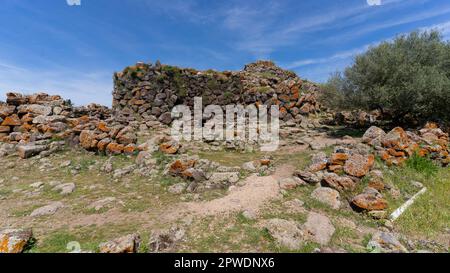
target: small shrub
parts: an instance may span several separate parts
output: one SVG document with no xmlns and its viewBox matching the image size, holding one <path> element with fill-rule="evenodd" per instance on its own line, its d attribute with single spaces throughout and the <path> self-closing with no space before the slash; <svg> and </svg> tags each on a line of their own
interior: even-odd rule
<svg viewBox="0 0 450 273">
<path fill-rule="evenodd" d="M 437 165 L 431 160 L 430 159 L 425 157 L 421 157 L 417 154 L 415 152 L 405 163 L 406 167 L 412 169 L 429 177 L 433 176 L 437 173 L 439 169 Z"/>
<path fill-rule="evenodd" d="M 224 98 L 227 100 L 231 98 L 232 97 L 232 93 L 228 91 L 224 93 Z"/>
<path fill-rule="evenodd" d="M 273 90 L 271 87 L 267 86 L 261 86 L 263 87 L 258 87 L 257 90 L 258 93 L 265 93 L 269 92 Z"/>
</svg>

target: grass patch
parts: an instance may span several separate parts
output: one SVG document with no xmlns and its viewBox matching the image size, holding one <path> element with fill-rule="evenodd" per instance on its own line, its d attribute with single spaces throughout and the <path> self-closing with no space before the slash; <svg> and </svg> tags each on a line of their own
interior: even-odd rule
<svg viewBox="0 0 450 273">
<path fill-rule="evenodd" d="M 424 157 L 420 157 L 417 153 L 414 153 L 411 157 L 406 160 L 405 165 L 408 168 L 425 175 L 428 178 L 435 175 L 439 170 L 439 168 L 433 161 L 428 158 Z"/>
<path fill-rule="evenodd" d="M 419 197 L 411 207 L 402 214 L 396 223 L 398 229 L 406 234 L 426 236 L 428 238 L 435 238 L 444 233 L 446 228 L 449 228 L 450 218 L 450 168 L 441 168 L 431 177 L 427 176 L 428 172 L 421 173 L 417 172 L 410 168 L 404 168 L 404 170 L 398 170 L 390 179 L 399 181 L 402 176 L 403 185 L 413 180 L 423 183 L 428 188 L 427 192 Z M 399 189 L 414 193 L 419 189 L 399 186 Z M 397 207 L 401 204 L 397 203 Z"/>
<path fill-rule="evenodd" d="M 200 158 L 205 159 L 216 162 L 224 166 L 233 167 L 240 166 L 244 163 L 262 158 L 262 153 L 258 152 L 247 152 L 243 153 L 232 151 L 213 151 L 209 152 L 200 152 L 199 154 Z"/>
</svg>

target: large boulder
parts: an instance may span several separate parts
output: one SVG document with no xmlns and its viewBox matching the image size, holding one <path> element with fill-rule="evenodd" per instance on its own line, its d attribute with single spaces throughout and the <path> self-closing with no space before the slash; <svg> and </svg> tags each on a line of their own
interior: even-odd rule
<svg viewBox="0 0 450 273">
<path fill-rule="evenodd" d="M 334 209 L 339 209 L 341 205 L 340 196 L 339 192 L 333 189 L 326 187 L 319 187 L 312 192 L 311 197 L 316 200 L 329 206 Z"/>
<path fill-rule="evenodd" d="M 351 204 L 358 210 L 374 211 L 378 211 L 385 210 L 388 206 L 386 199 L 384 199 L 381 193 L 380 193 L 376 190 L 372 188 L 366 188 L 363 193 L 356 196 L 352 199 Z"/>
<path fill-rule="evenodd" d="M 387 134 L 382 138 L 382 145 L 387 148 L 392 148 L 396 150 L 404 150 L 408 147 L 409 143 L 409 139 L 407 134 L 401 127 L 397 127 L 393 129 Z"/>
<path fill-rule="evenodd" d="M 349 158 L 345 163 L 344 167 L 344 171 L 349 175 L 356 177 L 362 177 L 366 175 L 370 170 L 372 167 L 374 163 L 375 159 L 374 155 L 370 154 L 371 155 L 352 154 Z"/>
<path fill-rule="evenodd" d="M 279 245 L 290 250 L 296 250 L 300 248 L 302 243 L 303 243 L 303 239 L 304 235 L 299 225 L 295 221 L 291 221 L 282 219 L 270 219 L 263 224 L 263 227 L 266 229 Z"/>
<path fill-rule="evenodd" d="M 21 145 L 17 146 L 17 151 L 20 158 L 25 159 L 32 157 L 48 149 L 49 148 L 45 145 L 37 145 L 29 144 L 27 145 Z"/>
<path fill-rule="evenodd" d="M 32 238 L 32 229 L 6 229 L 1 231 L 0 232 L 0 253 L 22 253 L 25 249 L 25 248 Z"/>
<path fill-rule="evenodd" d="M 119 131 L 116 137 L 116 141 L 119 143 L 124 145 L 133 144 L 137 142 L 137 136 L 134 130 L 131 126 L 128 126 Z"/>
<path fill-rule="evenodd" d="M 5 118 L 8 116 L 12 115 L 15 111 L 16 107 L 12 105 L 1 104 L 0 107 L 0 118 L 4 119 Z"/>
<path fill-rule="evenodd" d="M 310 184 L 317 184 L 321 182 L 323 176 L 322 172 L 318 172 L 314 173 L 306 171 L 295 171 L 293 175 L 301 179 L 307 183 Z"/>
<path fill-rule="evenodd" d="M 331 165 L 344 165 L 346 161 L 347 159 L 348 161 L 349 155 L 346 153 L 333 153 L 330 158 L 330 160 L 329 160 Z"/>
<path fill-rule="evenodd" d="M 354 189 L 356 185 L 356 184 L 350 177 L 346 176 L 340 176 L 334 173 L 326 173 L 324 176 L 322 181 L 324 186 L 330 187 L 336 190 L 341 192 L 344 191 L 350 191 Z"/>
<path fill-rule="evenodd" d="M 80 135 L 80 145 L 85 149 L 89 150 L 94 149 L 97 147 L 98 141 L 96 138 L 96 135 L 94 131 L 88 130 L 83 130 Z"/>
<path fill-rule="evenodd" d="M 41 105 L 35 104 L 27 104 L 25 105 L 19 105 L 17 109 L 19 114 L 23 114 L 30 113 L 37 115 L 48 116 L 52 113 L 52 107 L 48 106 Z"/>
<path fill-rule="evenodd" d="M 55 214 L 58 210 L 64 207 L 63 203 L 61 202 L 54 202 L 44 206 L 36 209 L 29 215 L 32 217 L 37 217 L 51 215 Z"/>
<path fill-rule="evenodd" d="M 140 236 L 137 234 L 130 234 L 132 235 L 127 235 L 113 240 L 108 242 L 102 243 L 99 245 L 99 249 L 101 253 L 137 253 L 141 242 Z"/>
<path fill-rule="evenodd" d="M 312 172 L 316 172 L 322 170 L 323 170 L 327 167 L 328 159 L 325 153 L 321 152 L 314 155 L 313 154 L 312 160 L 312 164 L 308 167 L 308 171 Z"/>
<path fill-rule="evenodd" d="M 0 124 L 3 126 L 20 126 L 22 123 L 19 117 L 15 114 L 13 114 L 13 115 L 5 117 L 2 123 Z"/>
<path fill-rule="evenodd" d="M 329 218 L 327 216 L 314 212 L 310 212 L 307 218 L 306 222 L 303 226 L 303 230 L 305 235 L 307 239 L 317 243 L 321 245 L 327 245 L 330 241 L 335 231 L 335 229 Z"/>
<path fill-rule="evenodd" d="M 386 133 L 381 128 L 374 126 L 372 126 L 366 131 L 362 138 L 362 142 L 374 146 L 381 146 L 381 142 L 386 135 Z"/>
</svg>

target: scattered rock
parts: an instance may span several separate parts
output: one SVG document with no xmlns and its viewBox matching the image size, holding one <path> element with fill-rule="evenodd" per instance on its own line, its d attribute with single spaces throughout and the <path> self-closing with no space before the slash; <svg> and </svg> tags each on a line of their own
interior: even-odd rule
<svg viewBox="0 0 450 273">
<path fill-rule="evenodd" d="M 31 186 L 29 187 L 34 188 L 40 188 L 45 184 L 42 182 L 36 182 L 29 185 Z"/>
<path fill-rule="evenodd" d="M 373 211 L 368 211 L 368 215 L 375 219 L 379 220 L 381 219 L 385 219 L 387 215 L 387 212 L 384 210 L 371 210 Z"/>
<path fill-rule="evenodd" d="M 36 209 L 29 215 L 32 217 L 37 217 L 49 215 L 53 215 L 58 210 L 64 207 L 63 203 L 59 202 L 54 202 L 44 206 Z"/>
<path fill-rule="evenodd" d="M 60 167 L 65 168 L 65 167 L 69 167 L 72 163 L 72 161 L 71 160 L 67 160 L 63 162 L 60 164 Z"/>
<path fill-rule="evenodd" d="M 140 236 L 137 234 L 130 234 L 132 235 L 127 235 L 111 241 L 104 243 L 100 243 L 99 248 L 101 253 L 137 253 L 141 242 Z"/>
<path fill-rule="evenodd" d="M 6 229 L 1 231 L 0 232 L 0 253 L 22 253 L 25 249 L 25 248 L 32 238 L 33 234 L 31 229 Z"/>
<path fill-rule="evenodd" d="M 305 184 L 306 183 L 299 178 L 297 177 L 290 177 L 288 178 L 284 178 L 279 180 L 280 189 L 285 190 L 291 190 L 297 188 L 297 187 Z"/>
<path fill-rule="evenodd" d="M 344 171 L 348 174 L 352 176 L 358 177 L 362 177 L 366 175 L 372 167 L 374 163 L 375 157 L 372 155 L 365 156 L 358 154 L 354 154 L 349 157 L 349 158 L 345 163 L 344 167 Z"/>
<path fill-rule="evenodd" d="M 382 129 L 375 126 L 372 126 L 366 131 L 362 138 L 363 143 L 366 143 L 373 146 L 381 146 L 381 142 L 386 135 L 386 133 Z"/>
<path fill-rule="evenodd" d="M 247 162 L 242 165 L 242 169 L 246 171 L 252 172 L 256 172 L 257 171 L 257 167 L 253 161 L 249 161 L 251 162 Z"/>
<path fill-rule="evenodd" d="M 321 182 L 323 176 L 324 175 L 319 172 L 314 173 L 303 171 L 297 171 L 293 174 L 309 184 L 317 184 Z"/>
<path fill-rule="evenodd" d="M 325 204 L 326 204 L 335 209 L 339 209 L 341 205 L 340 196 L 339 192 L 331 188 L 325 187 L 319 187 L 312 192 L 311 197 Z"/>
<path fill-rule="evenodd" d="M 21 157 L 22 159 L 26 159 L 34 156 L 46 150 L 47 150 L 47 146 L 43 145 L 34 145 L 31 144 L 27 145 L 21 145 L 17 147 L 17 151 L 20 158 Z"/>
<path fill-rule="evenodd" d="M 160 144 L 160 151 L 161 151 L 166 154 L 176 154 L 180 148 L 181 146 L 178 142 L 174 141 L 170 141 L 170 142 Z"/>
<path fill-rule="evenodd" d="M 250 220 L 255 220 L 257 217 L 257 213 L 255 211 L 251 210 L 246 210 L 242 212 L 242 216 L 247 219 Z"/>
<path fill-rule="evenodd" d="M 174 250 L 174 247 L 181 241 L 182 241 L 186 233 L 184 229 L 177 227 L 173 227 L 167 230 L 157 231 L 152 232 L 150 239 L 149 246 L 149 251 L 153 253 L 169 252 Z"/>
<path fill-rule="evenodd" d="M 299 226 L 296 222 L 282 219 L 270 219 L 263 224 L 264 228 L 266 228 L 270 234 L 277 242 L 281 246 L 286 248 L 290 250 L 296 250 L 300 248 L 303 241 L 303 233 Z"/>
<path fill-rule="evenodd" d="M 131 173 L 135 168 L 134 164 L 120 169 L 115 170 L 113 174 L 113 178 L 120 178 L 126 175 Z"/>
<path fill-rule="evenodd" d="M 372 170 L 369 174 L 369 181 L 368 186 L 377 190 L 380 191 L 384 190 L 386 187 L 383 176 L 382 172 L 378 170 Z"/>
<path fill-rule="evenodd" d="M 307 239 L 322 245 L 327 245 L 330 241 L 335 231 L 335 229 L 328 217 L 314 212 L 310 212 L 306 222 L 303 226 L 303 230 Z"/>
<path fill-rule="evenodd" d="M 213 173 L 209 179 L 209 183 L 210 182 L 213 184 L 217 184 L 228 185 L 237 183 L 239 180 L 239 173 L 237 172 L 228 172 L 222 173 L 216 172 L 218 173 Z"/>
<path fill-rule="evenodd" d="M 351 203 L 358 209 L 370 211 L 377 210 L 377 211 L 381 210 L 385 210 L 388 206 L 387 202 L 383 197 L 376 189 L 370 188 L 366 188 L 364 192 L 363 193 L 358 195 L 353 198 Z"/>
<path fill-rule="evenodd" d="M 374 234 L 372 238 L 369 242 L 367 246 L 368 249 L 374 252 L 393 253 L 404 253 L 408 252 L 406 248 L 402 245 L 398 239 L 394 234 L 385 232 L 378 232 Z"/>
<path fill-rule="evenodd" d="M 96 210 L 94 211 L 99 211 L 104 208 L 108 206 L 112 203 L 116 201 L 116 198 L 114 197 L 107 197 L 103 199 L 101 199 L 99 200 L 94 202 L 89 205 L 89 208 Z"/>
<path fill-rule="evenodd" d="M 328 187 L 330 187 L 341 192 L 346 191 L 350 191 L 354 189 L 356 185 L 356 183 L 350 178 L 346 176 L 340 176 L 334 173 L 326 173 L 323 178 L 323 184 Z"/>
<path fill-rule="evenodd" d="M 74 191 L 76 187 L 74 183 L 66 183 L 64 184 L 60 184 L 53 188 L 53 191 L 57 191 L 58 192 L 62 195 L 66 195 L 70 194 Z"/>
<path fill-rule="evenodd" d="M 173 194 L 181 194 L 186 190 L 187 186 L 187 184 L 185 183 L 178 183 L 173 185 L 168 188 L 168 191 Z"/>
</svg>

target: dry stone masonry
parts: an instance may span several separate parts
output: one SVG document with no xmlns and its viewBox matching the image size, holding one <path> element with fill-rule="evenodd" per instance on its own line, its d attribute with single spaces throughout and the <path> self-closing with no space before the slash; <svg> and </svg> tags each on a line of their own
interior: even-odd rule
<svg viewBox="0 0 450 273">
<path fill-rule="evenodd" d="M 175 105 L 182 104 L 193 107 L 195 97 L 202 97 L 204 105 L 214 104 L 224 106 L 230 104 L 253 105 L 257 106 L 263 104 L 268 106 L 275 105 L 280 105 L 280 115 L 283 120 L 301 119 L 301 115 L 312 113 L 321 109 L 314 93 L 320 89 L 314 84 L 301 80 L 295 73 L 281 69 L 271 62 L 267 61 L 258 61 L 258 62 L 246 65 L 242 71 L 233 72 L 231 71 L 219 72 L 211 70 L 205 71 L 200 71 L 159 64 L 158 62 L 154 65 L 139 63 L 134 66 L 127 67 L 125 70 L 114 75 L 113 112 L 120 121 L 127 122 L 138 120 L 152 120 L 156 118 L 163 123 L 168 124 L 172 123 L 171 110 Z"/>
<path fill-rule="evenodd" d="M 3 154 L 16 150 L 21 158 L 28 158 L 40 154 L 44 155 L 56 151 L 66 144 L 79 145 L 85 149 L 113 154 L 132 153 L 137 150 L 136 144 L 137 140 L 134 128 L 117 123 L 111 116 L 111 110 L 106 107 L 94 104 L 81 107 L 73 107 L 70 102 L 58 96 L 53 96 L 43 93 L 39 93 L 31 95 L 24 95 L 17 93 L 8 93 L 6 103 L 0 104 L 0 142 L 8 143 L 17 149 L 1 149 Z"/>
</svg>

